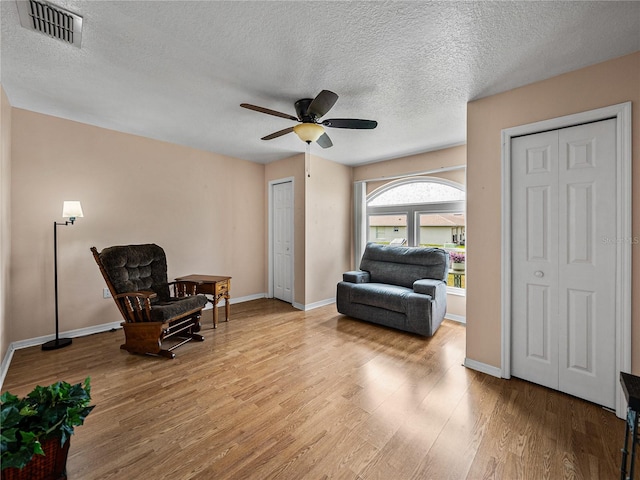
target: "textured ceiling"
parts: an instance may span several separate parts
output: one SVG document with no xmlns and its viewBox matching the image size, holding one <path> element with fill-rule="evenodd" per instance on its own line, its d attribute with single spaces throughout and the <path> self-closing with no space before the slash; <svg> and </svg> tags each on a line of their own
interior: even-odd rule
<svg viewBox="0 0 640 480">
<path fill-rule="evenodd" d="M 341 96 L 326 118 L 352 117 L 378 120 L 376 130 L 326 129 L 335 146 L 326 150 L 312 144 L 312 153 L 348 166 L 377 161 L 464 143 L 466 139 L 466 102 L 640 50 L 640 2 L 354 2 L 303 1 L 271 2 L 217 1 L 89 1 L 55 0 L 54 4 L 84 16 L 84 32 L 80 49 L 20 27 L 15 0 L 1 0 L 1 81 L 12 106 L 262 163 L 304 152 L 304 144 L 293 133 L 267 142 L 259 138 L 295 123 L 238 107 L 243 101 L 294 115 L 295 100 L 314 96 L 325 88 Z"/>
</svg>

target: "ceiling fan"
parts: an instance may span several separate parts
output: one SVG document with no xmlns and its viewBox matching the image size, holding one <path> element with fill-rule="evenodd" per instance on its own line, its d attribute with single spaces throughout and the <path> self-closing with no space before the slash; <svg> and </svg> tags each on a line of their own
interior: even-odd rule
<svg viewBox="0 0 640 480">
<path fill-rule="evenodd" d="M 265 140 L 270 140 L 292 132 L 296 133 L 300 139 L 309 144 L 314 141 L 323 148 L 330 148 L 333 144 L 323 127 L 354 129 L 374 129 L 377 125 L 377 121 L 369 120 L 342 118 L 319 120 L 331 109 L 338 99 L 338 95 L 328 90 L 322 90 L 314 99 L 306 98 L 296 101 L 294 106 L 298 117 L 251 104 L 243 103 L 239 106 L 255 111 L 288 119 L 299 122 L 299 124 L 273 133 L 260 139 Z"/>
</svg>

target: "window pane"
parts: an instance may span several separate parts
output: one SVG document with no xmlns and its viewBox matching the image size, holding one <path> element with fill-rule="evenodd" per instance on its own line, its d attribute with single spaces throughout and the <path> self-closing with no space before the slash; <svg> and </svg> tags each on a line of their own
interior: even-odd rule
<svg viewBox="0 0 640 480">
<path fill-rule="evenodd" d="M 456 253 L 459 261 L 464 256 L 466 243 L 464 205 L 466 198 L 464 191 L 445 183 L 425 179 L 413 179 L 404 183 L 397 183 L 378 194 L 374 194 L 368 197 L 367 210 L 369 225 L 367 236 L 367 241 L 383 244 L 393 244 L 413 246 L 426 246 L 443 248 L 451 254 Z M 450 262 L 450 269 L 447 281 L 448 287 L 458 287 L 454 291 L 465 288 L 465 262 Z M 390 213 L 400 211 L 404 213 Z"/>
<path fill-rule="evenodd" d="M 433 182 L 414 182 L 412 183 L 402 184 L 385 191 L 369 202 L 367 206 L 379 206 L 426 203 L 449 201 L 465 200 L 465 193 L 460 189 L 444 184 Z"/>
<path fill-rule="evenodd" d="M 427 246 L 445 248 L 455 248 L 465 245 L 465 215 L 462 213 L 441 213 L 437 214 L 419 214 L 419 244 L 422 246 Z"/>
<path fill-rule="evenodd" d="M 407 235 L 407 214 L 391 214 L 389 215 L 369 215 L 369 224 L 368 241 L 380 244 L 389 244 L 393 242 L 400 245 L 406 243 Z"/>
<path fill-rule="evenodd" d="M 449 252 L 457 254 L 450 259 L 450 269 L 447 280 L 447 285 L 452 287 L 465 288 L 465 268 L 466 262 L 460 262 L 460 260 L 466 259 L 465 248 L 465 218 L 464 214 L 450 214 L 443 213 L 439 214 L 418 214 L 419 228 L 419 242 L 421 246 L 437 247 L 443 248 Z M 456 265 L 454 265 L 454 260 L 457 260 Z"/>
</svg>

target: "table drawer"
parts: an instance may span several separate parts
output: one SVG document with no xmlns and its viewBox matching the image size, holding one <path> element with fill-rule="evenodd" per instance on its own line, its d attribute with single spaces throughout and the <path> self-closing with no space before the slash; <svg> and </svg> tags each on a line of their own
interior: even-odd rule
<svg viewBox="0 0 640 480">
<path fill-rule="evenodd" d="M 229 293 L 229 285 L 228 281 L 224 281 L 226 282 L 217 282 L 216 285 L 216 295 L 225 295 Z"/>
</svg>

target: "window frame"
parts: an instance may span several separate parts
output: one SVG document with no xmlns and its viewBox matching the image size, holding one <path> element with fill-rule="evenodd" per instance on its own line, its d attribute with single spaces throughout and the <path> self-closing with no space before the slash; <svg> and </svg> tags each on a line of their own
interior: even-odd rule
<svg viewBox="0 0 640 480">
<path fill-rule="evenodd" d="M 381 215 L 406 215 L 407 221 L 407 246 L 414 247 L 419 245 L 419 215 L 424 214 L 453 213 L 464 213 L 466 226 L 466 191 L 464 186 L 455 182 L 435 177 L 410 177 L 396 180 L 380 186 L 366 196 L 365 219 L 367 241 L 374 241 L 369 239 L 370 225 L 370 216 Z M 458 189 L 465 193 L 465 200 L 399 204 L 383 206 L 369 206 L 369 203 L 382 194 L 389 190 L 405 184 L 413 183 L 440 183 Z M 466 297 L 466 288 L 447 286 L 447 293 Z"/>
</svg>

